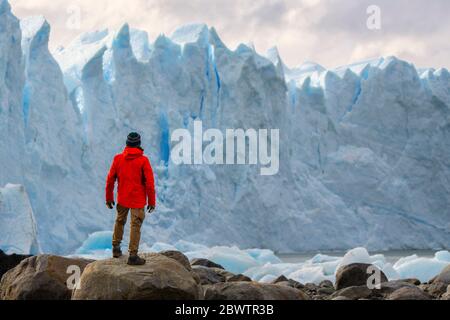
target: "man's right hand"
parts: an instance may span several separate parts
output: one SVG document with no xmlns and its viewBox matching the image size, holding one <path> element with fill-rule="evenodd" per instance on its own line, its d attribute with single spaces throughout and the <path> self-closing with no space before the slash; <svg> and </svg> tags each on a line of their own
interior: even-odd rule
<svg viewBox="0 0 450 320">
<path fill-rule="evenodd" d="M 115 202 L 113 201 L 106 201 L 106 204 L 107 208 L 112 209 L 114 208 L 115 204 Z"/>
</svg>

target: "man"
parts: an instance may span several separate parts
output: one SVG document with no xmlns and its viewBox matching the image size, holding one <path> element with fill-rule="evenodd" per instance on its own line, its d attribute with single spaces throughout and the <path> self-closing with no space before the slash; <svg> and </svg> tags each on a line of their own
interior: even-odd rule
<svg viewBox="0 0 450 320">
<path fill-rule="evenodd" d="M 115 204 L 114 199 L 114 191 L 115 181 L 118 181 L 117 217 L 115 223 L 112 245 L 114 258 L 119 258 L 122 254 L 120 246 L 123 237 L 124 229 L 127 219 L 128 213 L 131 209 L 131 223 L 128 265 L 144 265 L 146 260 L 138 256 L 138 252 L 141 230 L 141 226 L 145 217 L 145 206 L 148 202 L 147 211 L 149 214 L 155 210 L 156 202 L 156 198 L 153 173 L 149 160 L 143 153 L 144 151 L 141 147 L 141 136 L 137 133 L 133 132 L 128 135 L 124 152 L 115 156 L 108 175 L 106 183 L 106 205 L 109 209 L 113 209 Z"/>
</svg>

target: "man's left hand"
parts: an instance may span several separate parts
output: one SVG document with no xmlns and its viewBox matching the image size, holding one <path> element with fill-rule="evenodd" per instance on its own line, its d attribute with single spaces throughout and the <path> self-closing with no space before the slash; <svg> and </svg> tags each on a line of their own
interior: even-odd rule
<svg viewBox="0 0 450 320">
<path fill-rule="evenodd" d="M 155 206 L 148 205 L 147 208 L 147 212 L 150 213 L 151 213 L 155 210 Z"/>
</svg>

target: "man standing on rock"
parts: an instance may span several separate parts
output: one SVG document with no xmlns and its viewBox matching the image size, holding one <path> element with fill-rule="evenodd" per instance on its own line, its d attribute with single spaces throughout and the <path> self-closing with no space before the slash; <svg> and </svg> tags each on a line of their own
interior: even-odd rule
<svg viewBox="0 0 450 320">
<path fill-rule="evenodd" d="M 138 256 L 138 251 L 141 232 L 141 226 L 145 217 L 145 205 L 148 204 L 147 211 L 149 214 L 155 210 L 156 202 L 156 197 L 153 172 L 148 158 L 144 155 L 144 151 L 141 147 L 141 136 L 137 133 L 133 132 L 128 135 L 124 152 L 115 156 L 108 175 L 106 183 L 106 205 L 109 209 L 113 209 L 115 204 L 114 199 L 114 190 L 116 179 L 118 183 L 117 215 L 115 223 L 112 245 L 114 258 L 119 258 L 122 254 L 120 246 L 123 237 L 124 229 L 127 219 L 128 213 L 131 209 L 131 223 L 128 265 L 144 265 L 146 260 Z"/>
</svg>

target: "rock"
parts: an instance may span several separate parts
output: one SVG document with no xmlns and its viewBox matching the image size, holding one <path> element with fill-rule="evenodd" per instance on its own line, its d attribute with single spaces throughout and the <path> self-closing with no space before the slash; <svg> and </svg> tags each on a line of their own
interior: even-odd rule
<svg viewBox="0 0 450 320">
<path fill-rule="evenodd" d="M 429 283 L 426 289 L 427 292 L 434 297 L 439 298 L 445 293 L 446 293 L 448 285 L 450 285 L 450 265 L 449 265 L 441 271 L 441 273 L 428 282 Z"/>
<path fill-rule="evenodd" d="M 271 284 L 252 282 L 227 282 L 225 283 L 220 283 L 208 286 L 205 287 L 205 299 L 208 300 L 309 300 L 308 296 L 300 290 L 285 286 L 275 284 Z"/>
<path fill-rule="evenodd" d="M 319 289 L 317 291 L 318 294 L 325 295 L 330 295 L 334 293 L 335 291 L 334 287 L 319 287 Z"/>
<path fill-rule="evenodd" d="M 277 284 L 281 286 L 284 286 L 293 288 L 298 289 L 304 289 L 305 287 L 304 285 L 299 282 L 292 279 L 289 279 L 282 275 L 283 276 L 280 276 L 274 280 L 273 279 L 272 284 Z"/>
<path fill-rule="evenodd" d="M 368 298 L 372 295 L 372 291 L 368 287 L 364 285 L 365 286 L 357 286 L 347 287 L 339 290 L 332 294 L 330 298 L 333 299 L 337 297 L 345 297 L 349 299 L 350 300 L 356 300 Z"/>
<path fill-rule="evenodd" d="M 287 279 L 283 281 L 279 281 L 275 283 L 272 284 L 275 284 L 287 286 L 298 289 L 305 289 L 305 286 L 299 282 L 296 281 L 292 279 L 289 279 L 285 278 Z"/>
<path fill-rule="evenodd" d="M 317 291 L 319 288 L 320 287 L 313 283 L 306 283 L 304 286 L 306 290 L 315 291 Z"/>
<path fill-rule="evenodd" d="M 332 300 L 344 300 L 346 301 L 353 300 L 349 298 L 344 296 L 338 296 L 331 299 Z"/>
<path fill-rule="evenodd" d="M 280 282 L 286 282 L 289 280 L 283 275 L 280 276 L 271 282 L 272 284 L 276 284 Z"/>
<path fill-rule="evenodd" d="M 225 276 L 221 274 L 216 272 L 213 268 L 210 268 L 198 265 L 194 265 L 192 268 L 193 272 L 199 276 L 200 280 L 200 284 L 204 285 L 213 284 L 226 281 L 226 277 Z"/>
<path fill-rule="evenodd" d="M 212 268 L 217 268 L 226 270 L 225 269 L 225 268 L 220 265 L 213 262 L 207 259 L 201 258 L 193 258 L 190 263 L 192 266 L 197 265 Z"/>
<path fill-rule="evenodd" d="M 226 279 L 227 282 L 233 282 L 244 281 L 251 282 L 252 280 L 252 279 L 244 275 L 240 274 L 236 275 L 234 275 Z"/>
<path fill-rule="evenodd" d="M 348 265 L 339 268 L 336 274 L 336 281 L 335 285 L 337 290 L 349 287 L 356 286 L 367 286 L 367 282 L 368 278 L 373 274 L 367 272 L 367 268 L 373 265 L 369 264 L 356 263 Z M 387 282 L 388 280 L 385 274 L 380 270 L 381 280 L 380 278 L 381 283 L 383 282 Z M 378 269 L 377 267 L 373 266 L 374 268 Z"/>
<path fill-rule="evenodd" d="M 21 261 L 27 258 L 31 257 L 31 255 L 23 255 L 13 254 L 9 255 L 5 254 L 1 249 L 0 252 L 0 279 L 2 278 L 3 274 L 4 274 L 9 270 L 13 268 L 18 265 Z"/>
<path fill-rule="evenodd" d="M 88 265 L 82 275 L 80 283 L 80 288 L 75 290 L 71 299 L 78 300 L 193 300 L 201 298 L 202 294 L 201 286 L 197 283 L 194 277 L 193 272 L 189 272 L 183 265 L 173 259 L 161 254 L 155 253 L 141 255 L 147 260 L 145 265 L 139 266 L 130 266 L 126 264 L 127 258 L 125 255 L 119 259 L 111 259 L 94 262 Z"/>
<path fill-rule="evenodd" d="M 419 279 L 411 278 L 409 279 L 404 279 L 398 281 L 409 283 L 417 286 L 418 286 L 422 283 L 421 282 Z"/>
<path fill-rule="evenodd" d="M 431 300 L 430 296 L 417 287 L 413 286 L 411 287 L 403 287 L 395 291 L 391 294 L 389 295 L 388 300 Z"/>
<path fill-rule="evenodd" d="M 397 290 L 406 287 L 414 287 L 416 286 L 412 284 L 403 280 L 392 280 L 394 281 L 390 281 L 382 283 L 380 289 L 374 289 L 374 292 L 378 293 L 378 294 L 386 297 L 387 296 L 391 294 Z"/>
<path fill-rule="evenodd" d="M 218 274 L 222 275 L 223 276 L 227 279 L 231 278 L 232 277 L 236 275 L 224 269 L 216 268 L 209 268 L 211 269 Z"/>
<path fill-rule="evenodd" d="M 166 250 L 168 251 L 163 251 L 158 253 L 161 254 L 165 256 L 173 259 L 177 261 L 184 266 L 187 270 L 191 271 L 192 270 L 191 265 L 188 258 L 182 253 L 178 251 L 172 250 Z"/>
<path fill-rule="evenodd" d="M 333 283 L 329 280 L 325 280 L 321 282 L 320 281 L 319 287 L 324 288 L 334 287 Z"/>
<path fill-rule="evenodd" d="M 446 292 L 448 285 L 446 283 L 438 281 L 434 281 L 434 282 L 426 286 L 425 291 L 434 297 L 438 298 L 442 296 Z"/>
<path fill-rule="evenodd" d="M 14 268 L 5 273 L 0 283 L 0 300 L 67 300 L 71 298 L 72 291 L 66 282 L 74 272 L 67 269 L 70 266 L 78 266 L 81 274 L 86 266 L 93 261 L 82 259 L 77 259 L 67 258 L 51 255 L 40 255 L 28 258 L 22 261 Z"/>
<path fill-rule="evenodd" d="M 446 293 L 442 295 L 441 300 L 450 300 L 450 284 L 447 288 L 447 289 Z"/>
<path fill-rule="evenodd" d="M 444 283 L 448 285 L 450 285 L 450 265 L 448 265 L 438 276 L 433 279 L 432 283 L 440 282 Z"/>
<path fill-rule="evenodd" d="M 312 297 L 316 295 L 317 295 L 319 288 L 320 287 L 313 283 L 308 283 L 304 285 L 302 289 L 308 296 Z"/>
</svg>

